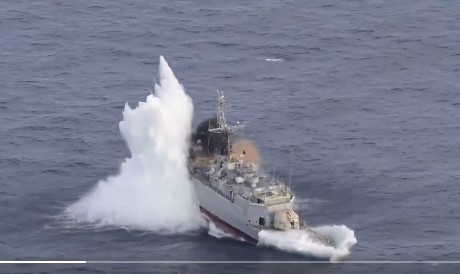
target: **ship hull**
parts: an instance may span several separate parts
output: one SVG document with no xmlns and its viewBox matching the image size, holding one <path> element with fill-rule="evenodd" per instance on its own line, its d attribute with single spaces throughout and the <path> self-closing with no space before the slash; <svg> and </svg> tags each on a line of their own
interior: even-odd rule
<svg viewBox="0 0 460 274">
<path fill-rule="evenodd" d="M 254 244 L 257 244 L 257 240 L 248 235 L 229 224 L 227 223 L 204 208 L 200 206 L 200 210 L 207 220 L 214 223 L 217 227 L 226 233 L 230 234 L 233 238 L 247 242 Z"/>
<path fill-rule="evenodd" d="M 207 185 L 196 178 L 192 177 L 201 212 L 203 213 L 208 220 L 212 221 L 220 228 L 226 232 L 243 239 L 248 242 L 254 243 L 258 243 L 258 233 L 260 230 L 247 224 L 247 215 L 246 208 L 238 206 L 227 197 L 225 197 L 217 193 Z"/>
<path fill-rule="evenodd" d="M 241 203 L 239 204 L 232 201 L 231 197 L 227 197 L 218 193 L 213 189 L 210 186 L 208 182 L 203 182 L 199 179 L 192 176 L 192 181 L 194 184 L 201 211 L 205 216 L 208 221 L 212 221 L 215 225 L 225 232 L 230 234 L 237 239 L 240 239 L 248 242 L 257 244 L 258 242 L 260 229 L 259 227 L 248 224 L 248 219 L 247 205 Z M 305 227 L 301 229 L 310 234 L 311 238 L 325 245 L 333 246 L 333 243 L 319 235 L 315 232 Z"/>
</svg>

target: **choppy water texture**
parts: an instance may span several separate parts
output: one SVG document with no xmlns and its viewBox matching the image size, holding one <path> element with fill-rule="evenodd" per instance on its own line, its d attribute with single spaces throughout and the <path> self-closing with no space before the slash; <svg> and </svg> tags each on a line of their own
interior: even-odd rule
<svg viewBox="0 0 460 274">
<path fill-rule="evenodd" d="M 171 236 L 116 227 L 102 228 L 78 225 L 59 217 L 66 207 L 79 199 L 100 180 L 117 173 L 120 164 L 129 154 L 118 130 L 125 101 L 133 105 L 147 96 L 156 76 L 159 55 L 163 54 L 194 102 L 194 124 L 213 114 L 217 88 L 225 90 L 230 103 L 229 116 L 233 121 L 245 119 L 250 127 L 242 134 L 257 143 L 262 155 L 265 168 L 271 170 L 276 164 L 278 176 L 287 176 L 293 168 L 292 185 L 298 197 L 298 209 L 312 225 L 345 224 L 355 231 L 358 241 L 347 260 L 458 260 L 460 256 L 460 167 L 460 2 L 455 1 L 226 1 L 42 1 L 2 1 L 0 8 L 0 238 L 0 259 L 72 260 L 307 260 L 299 256 L 209 236 L 206 231 Z M 47 269 L 80 272 L 163 272 L 276 273 L 294 270 L 322 273 L 414 272 L 455 273 L 460 268 L 455 265 L 175 265 L 122 265 L 105 264 L 88 266 L 4 266 L 2 271 L 22 273 Z"/>
</svg>

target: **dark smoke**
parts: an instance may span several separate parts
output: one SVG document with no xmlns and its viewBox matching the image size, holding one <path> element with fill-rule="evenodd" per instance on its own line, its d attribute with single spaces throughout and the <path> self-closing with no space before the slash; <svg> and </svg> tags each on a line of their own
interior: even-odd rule
<svg viewBox="0 0 460 274">
<path fill-rule="evenodd" d="M 227 148 L 225 135 L 220 134 L 212 133 L 208 131 L 210 123 L 213 127 L 217 127 L 217 117 L 212 117 L 214 118 L 207 119 L 203 121 L 197 126 L 196 131 L 192 135 L 192 141 L 195 146 L 200 141 L 201 141 L 200 145 L 203 153 L 209 156 L 215 155 L 213 154 L 218 153 L 225 155 L 227 153 L 226 148 Z"/>
</svg>

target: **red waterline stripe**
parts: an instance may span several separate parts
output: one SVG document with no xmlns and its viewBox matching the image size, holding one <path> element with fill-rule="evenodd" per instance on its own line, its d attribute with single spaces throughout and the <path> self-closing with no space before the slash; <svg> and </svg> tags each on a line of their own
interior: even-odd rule
<svg viewBox="0 0 460 274">
<path fill-rule="evenodd" d="M 200 205 L 200 208 L 201 212 L 211 219 L 214 222 L 219 225 L 224 227 L 232 233 L 233 235 L 242 237 L 245 241 L 255 244 L 257 244 L 257 240 L 255 239 L 243 232 L 227 223 L 208 211 L 202 207 Z"/>
</svg>

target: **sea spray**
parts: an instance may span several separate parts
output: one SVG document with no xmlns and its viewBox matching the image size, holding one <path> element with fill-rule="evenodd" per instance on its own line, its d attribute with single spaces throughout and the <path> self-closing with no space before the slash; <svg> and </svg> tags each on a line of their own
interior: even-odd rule
<svg viewBox="0 0 460 274">
<path fill-rule="evenodd" d="M 314 240 L 310 236 L 310 234 L 302 230 L 276 231 L 263 230 L 259 232 L 259 240 L 258 245 L 275 247 L 280 250 L 317 258 L 328 259 L 331 261 L 336 261 L 342 259 L 350 254 L 350 248 L 357 243 L 354 233 L 355 232 L 344 225 L 334 225 L 330 226 L 321 226 L 311 229 L 319 234 L 330 239 L 335 243 L 334 246 L 327 246 Z"/>
<path fill-rule="evenodd" d="M 186 164 L 193 113 L 193 105 L 191 99 L 186 93 L 163 57 L 160 57 L 159 70 L 159 82 L 155 87 L 155 94 L 150 95 L 133 110 L 127 103 L 123 112 L 123 120 L 118 124 L 121 134 L 132 155 L 122 163 L 119 174 L 108 178 L 99 182 L 92 191 L 67 209 L 67 214 L 71 217 L 81 221 L 99 224 L 150 230 L 169 233 L 182 232 L 199 228 L 203 223 L 194 194 L 194 188 L 189 180 Z"/>
</svg>

